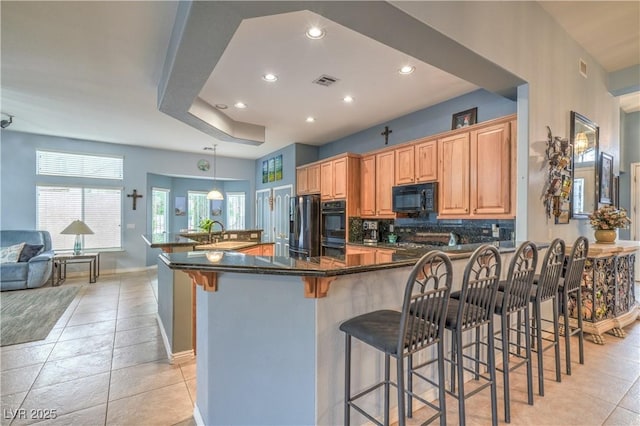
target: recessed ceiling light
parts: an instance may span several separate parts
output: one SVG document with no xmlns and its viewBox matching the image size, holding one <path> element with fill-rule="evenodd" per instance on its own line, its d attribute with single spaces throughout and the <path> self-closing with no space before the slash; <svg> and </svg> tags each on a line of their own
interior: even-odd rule
<svg viewBox="0 0 640 426">
<path fill-rule="evenodd" d="M 343 100 L 346 103 L 352 103 L 354 100 L 355 99 L 351 96 L 348 95 L 344 97 Z"/>
<path fill-rule="evenodd" d="M 403 66 L 398 72 L 403 75 L 407 75 L 413 73 L 415 69 L 415 67 L 406 65 L 407 66 Z"/>
<path fill-rule="evenodd" d="M 241 102 L 236 102 L 234 105 L 236 108 L 243 109 L 247 108 L 247 105 L 245 103 Z"/>
<path fill-rule="evenodd" d="M 306 119 L 306 122 L 311 123 L 315 122 L 315 118 L 310 116 L 311 117 L 307 117 Z"/>
<path fill-rule="evenodd" d="M 311 39 L 320 39 L 324 37 L 326 32 L 322 29 L 314 26 L 315 27 L 310 27 L 306 32 L 306 36 Z"/>
<path fill-rule="evenodd" d="M 215 106 L 218 110 L 219 109 L 223 110 L 228 108 L 229 107 L 225 104 L 215 104 Z"/>
<path fill-rule="evenodd" d="M 268 82 L 274 82 L 278 80 L 278 78 L 275 74 L 270 73 L 263 75 L 262 79 Z"/>
</svg>

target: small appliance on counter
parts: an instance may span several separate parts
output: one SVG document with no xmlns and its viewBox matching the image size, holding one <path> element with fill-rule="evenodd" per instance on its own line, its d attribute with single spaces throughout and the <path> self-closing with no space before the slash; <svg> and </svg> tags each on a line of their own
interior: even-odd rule
<svg viewBox="0 0 640 426">
<path fill-rule="evenodd" d="M 379 240 L 378 221 L 368 220 L 363 220 L 363 244 L 377 244 Z"/>
</svg>

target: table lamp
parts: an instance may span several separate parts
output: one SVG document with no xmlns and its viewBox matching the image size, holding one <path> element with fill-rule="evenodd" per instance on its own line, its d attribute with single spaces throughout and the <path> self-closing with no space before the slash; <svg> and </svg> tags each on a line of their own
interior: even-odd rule
<svg viewBox="0 0 640 426">
<path fill-rule="evenodd" d="M 67 234 L 76 235 L 73 253 L 77 255 L 81 254 L 82 250 L 82 242 L 81 235 L 94 234 L 94 233 L 83 221 L 79 220 L 74 220 L 71 224 L 66 227 L 60 234 Z"/>
</svg>

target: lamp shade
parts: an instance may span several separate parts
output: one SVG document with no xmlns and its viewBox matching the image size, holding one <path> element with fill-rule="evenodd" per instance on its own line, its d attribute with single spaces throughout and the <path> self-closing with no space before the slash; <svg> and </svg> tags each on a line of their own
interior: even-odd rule
<svg viewBox="0 0 640 426">
<path fill-rule="evenodd" d="M 214 189 L 207 193 L 207 199 L 212 200 L 223 200 L 224 198 L 221 192 L 216 189 Z"/>
<path fill-rule="evenodd" d="M 89 234 L 95 234 L 83 221 L 79 220 L 74 220 L 71 224 L 66 227 L 60 234 L 82 235 Z"/>
<path fill-rule="evenodd" d="M 587 135 L 583 132 L 581 132 L 576 135 L 575 144 L 574 150 L 577 155 L 581 155 L 582 154 L 587 150 L 589 143 Z"/>
</svg>

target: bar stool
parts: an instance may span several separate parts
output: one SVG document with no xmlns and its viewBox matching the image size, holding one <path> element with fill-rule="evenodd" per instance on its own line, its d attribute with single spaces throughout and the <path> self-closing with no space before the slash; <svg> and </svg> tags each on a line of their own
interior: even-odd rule
<svg viewBox="0 0 640 426">
<path fill-rule="evenodd" d="M 543 352 L 553 347 L 554 349 L 556 381 L 561 383 L 559 326 L 558 291 L 562 270 L 565 258 L 565 244 L 562 239 L 556 238 L 551 243 L 543 259 L 541 272 L 539 276 L 535 276 L 530 298 L 533 308 L 533 321 L 532 328 L 533 350 L 537 353 L 539 395 L 544 397 L 544 377 Z M 552 300 L 553 320 L 542 319 L 541 310 L 542 303 Z M 542 326 L 543 322 L 552 324 L 553 332 L 545 331 Z M 543 341 L 553 343 L 543 348 Z M 548 334 L 543 337 L 543 333 Z"/>
<path fill-rule="evenodd" d="M 357 316 L 342 323 L 339 328 L 345 333 L 345 405 L 344 424 L 349 426 L 351 407 L 377 425 L 389 425 L 389 385 L 397 387 L 399 426 L 405 426 L 405 413 L 404 358 L 437 344 L 439 405 L 437 406 L 412 393 L 410 395 L 433 408 L 438 412 L 427 421 L 430 422 L 439 417 L 441 426 L 446 426 L 443 332 L 452 279 L 452 265 L 447 255 L 440 251 L 431 251 L 422 257 L 413 268 L 406 284 L 401 312 L 390 310 L 380 310 Z M 383 352 L 385 356 L 385 365 L 384 380 L 352 396 L 350 387 L 351 375 L 351 341 L 353 337 Z M 384 387 L 384 423 L 380 422 L 355 403 L 358 399 L 382 386 Z M 397 384 L 390 381 L 390 357 L 396 358 L 397 367 Z M 410 370 L 410 374 L 415 375 L 435 385 L 433 381 Z"/>
<path fill-rule="evenodd" d="M 568 261 L 564 278 L 560 282 L 560 287 L 559 291 L 562 296 L 563 315 L 565 344 L 566 374 L 571 376 L 571 352 L 570 337 L 574 335 L 578 335 L 579 347 L 579 360 L 580 364 L 584 364 L 584 342 L 581 286 L 583 273 L 589 249 L 589 245 L 588 240 L 584 237 L 578 237 L 574 243 Z M 577 317 L 576 322 L 577 326 L 572 326 L 569 319 L 569 304 L 575 303 Z"/>
<path fill-rule="evenodd" d="M 490 386 L 491 402 L 492 424 L 496 426 L 498 422 L 497 409 L 495 355 L 493 314 L 495 307 L 497 291 L 501 269 L 501 258 L 497 249 L 493 245 L 485 244 L 474 251 L 465 268 L 461 290 L 457 295 L 457 299 L 450 298 L 445 327 L 451 331 L 452 346 L 451 358 L 446 360 L 451 363 L 451 390 L 447 392 L 458 400 L 459 424 L 464 426 L 466 421 L 465 408 L 465 399 L 472 396 L 485 388 Z M 464 371 L 472 372 L 476 380 L 482 379 L 486 382 L 466 395 L 464 389 Z M 475 341 L 463 345 L 463 333 L 475 329 Z M 480 339 L 480 331 L 485 325 L 488 330 L 486 342 Z M 480 346 L 486 347 L 486 362 L 480 358 Z M 464 359 L 471 360 L 475 366 L 474 370 L 464 366 Z M 475 356 L 465 354 L 464 350 L 471 347 L 475 348 Z M 486 366 L 488 376 L 480 373 L 480 365 Z M 458 390 L 456 393 L 456 374 Z"/>
<path fill-rule="evenodd" d="M 528 404 L 533 405 L 532 365 L 529 304 L 538 256 L 537 247 L 529 240 L 520 245 L 510 263 L 506 281 L 502 282 L 503 290 L 497 293 L 494 313 L 500 317 L 501 323 L 501 329 L 495 336 L 496 340 L 500 341 L 503 362 L 501 368 L 495 368 L 503 373 L 503 391 L 505 422 L 510 423 L 510 386 L 509 373 L 522 365 L 526 365 Z M 523 332 L 520 326 L 520 315 L 524 311 L 524 347 L 520 338 Z M 520 362 L 511 366 L 510 361 L 511 356 L 519 358 Z M 518 314 L 515 328 L 511 326 L 513 314 Z M 510 336 L 511 332 L 515 332 L 517 336 L 516 342 L 512 342 Z M 525 354 L 520 353 L 524 349 Z"/>
</svg>

